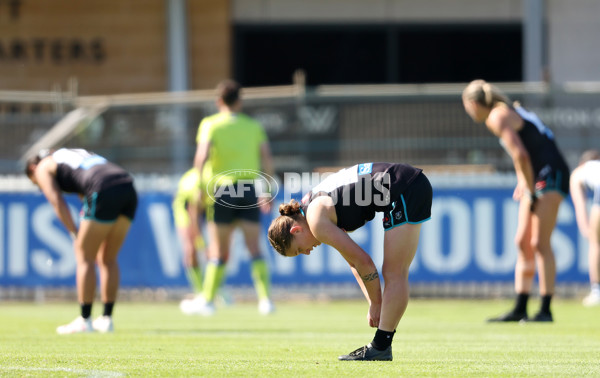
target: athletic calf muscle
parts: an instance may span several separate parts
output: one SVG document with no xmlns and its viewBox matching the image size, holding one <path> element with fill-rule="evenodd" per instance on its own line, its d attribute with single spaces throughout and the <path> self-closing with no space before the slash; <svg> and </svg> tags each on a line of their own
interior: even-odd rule
<svg viewBox="0 0 600 378">
<path fill-rule="evenodd" d="M 374 280 L 379 279 L 379 275 L 377 271 L 375 271 L 373 272 L 365 275 L 361 275 L 361 280 L 362 278 L 363 282 L 369 282 Z"/>
</svg>

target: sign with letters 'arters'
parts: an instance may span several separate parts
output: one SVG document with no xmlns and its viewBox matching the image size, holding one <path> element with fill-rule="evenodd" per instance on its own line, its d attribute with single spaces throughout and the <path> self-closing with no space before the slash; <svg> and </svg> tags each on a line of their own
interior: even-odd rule
<svg viewBox="0 0 600 378">
<path fill-rule="evenodd" d="M 142 1 L 129 0 L 114 2 L 92 0 L 81 2 L 66 0 L 41 1 L 31 0 L 0 0 L 0 75 L 3 79 L 2 89 L 48 91 L 59 85 L 64 91 L 70 78 L 77 78 L 80 92 L 86 94 L 151 91 L 164 90 L 165 74 L 165 38 L 164 1 Z M 130 12 L 136 14 L 135 23 L 131 23 Z M 139 69 L 142 59 L 144 70 Z"/>
<path fill-rule="evenodd" d="M 59 86 L 64 91 L 72 78 L 77 80 L 79 94 L 84 95 L 153 92 L 167 91 L 168 61 L 167 47 L 169 27 L 167 18 L 169 1 L 160 0 L 121 0 L 117 1 L 95 0 L 76 1 L 72 0 L 0 0 L 0 76 L 2 80 L 2 90 L 49 91 Z M 190 34 L 189 60 L 207 55 L 210 48 L 211 60 L 197 59 L 190 64 L 191 89 L 211 87 L 228 73 L 229 64 L 228 13 L 220 8 L 226 9 L 227 2 L 188 2 L 186 17 Z M 210 23 L 205 22 L 207 17 L 213 17 Z"/>
</svg>

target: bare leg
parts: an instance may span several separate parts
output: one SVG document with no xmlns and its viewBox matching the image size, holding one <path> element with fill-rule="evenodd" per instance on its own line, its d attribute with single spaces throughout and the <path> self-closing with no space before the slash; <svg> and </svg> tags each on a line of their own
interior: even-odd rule
<svg viewBox="0 0 600 378">
<path fill-rule="evenodd" d="M 418 244 L 421 226 L 420 224 L 405 224 L 385 232 L 384 241 L 384 260 L 382 268 L 382 275 L 385 283 L 383 293 L 381 313 L 379 325 L 379 329 L 384 331 L 393 332 L 396 328 L 406 309 L 409 297 L 409 285 L 408 278 L 410 265 L 415 255 Z"/>
<path fill-rule="evenodd" d="M 116 300 L 120 279 L 120 275 L 117 258 L 119 252 L 127 234 L 130 228 L 131 222 L 126 216 L 120 216 L 112 226 L 105 240 L 100 249 L 97 260 L 100 274 L 100 289 L 101 299 L 103 303 L 114 303 Z"/>
<path fill-rule="evenodd" d="M 589 250 L 589 270 L 590 282 L 595 283 L 600 283 L 600 206 L 597 205 L 592 207 L 590 214 Z"/>
<path fill-rule="evenodd" d="M 198 258 L 196 252 L 196 247 L 194 238 L 188 227 L 178 227 L 177 232 L 182 246 L 183 252 L 183 263 L 186 268 L 198 266 Z"/>
<path fill-rule="evenodd" d="M 556 271 L 555 260 L 550 241 L 552 233 L 555 227 L 559 206 L 562 200 L 562 196 L 557 192 L 548 192 L 539 198 L 532 221 L 532 227 L 531 244 L 535 252 L 537 263 L 541 295 L 552 295 L 554 291 Z"/>
<path fill-rule="evenodd" d="M 259 311 L 264 314 L 271 313 L 274 309 L 272 303 L 270 303 L 270 274 L 268 266 L 261 253 L 259 246 L 259 237 L 261 229 L 259 222 L 240 221 L 240 226 L 244 235 L 246 245 L 252 257 L 251 270 L 253 280 L 259 302 Z"/>
<path fill-rule="evenodd" d="M 232 224 L 226 224 L 211 222 L 207 222 L 207 229 L 210 241 L 207 255 L 208 259 L 227 261 L 229 257 L 230 244 L 231 236 L 236 227 Z"/>
<path fill-rule="evenodd" d="M 82 220 L 80 226 L 77 238 L 75 242 L 75 251 L 77 263 L 77 284 L 78 300 L 80 304 L 89 304 L 93 303 L 95 295 L 96 281 L 95 262 L 99 249 L 106 238 L 113 225 L 101 223 L 89 220 Z"/>
<path fill-rule="evenodd" d="M 96 272 L 95 261 L 99 251 L 102 247 L 103 243 L 111 228 L 112 224 L 104 224 L 89 220 L 82 220 L 79 229 L 74 245 L 75 254 L 77 266 L 76 269 L 76 281 L 78 302 L 81 306 L 81 311 L 80 316 L 70 323 L 57 328 L 57 334 L 69 334 L 83 332 L 92 332 L 93 326 L 90 317 L 96 289 Z"/>
<path fill-rule="evenodd" d="M 206 267 L 203 288 L 203 293 L 204 299 L 208 302 L 212 302 L 220 286 L 225 278 L 225 265 L 229 257 L 229 253 L 231 236 L 235 228 L 233 224 L 225 224 L 212 222 L 208 222 L 207 227 L 210 241 L 207 255 L 208 259 Z"/>
<path fill-rule="evenodd" d="M 261 229 L 260 223 L 245 221 L 241 221 L 239 224 L 244 236 L 245 243 L 252 257 L 255 258 L 260 257 L 261 255 L 259 247 L 259 237 Z"/>
<path fill-rule="evenodd" d="M 517 259 L 515 269 L 515 291 L 517 295 L 513 309 L 507 313 L 494 318 L 488 319 L 489 322 L 508 322 L 519 321 L 527 317 L 527 302 L 532 288 L 533 280 L 535 273 L 535 259 L 534 250 L 531 243 L 532 227 L 532 217 L 530 209 L 530 203 L 528 199 L 522 199 L 519 206 L 518 223 L 517 232 L 515 238 L 515 243 L 518 249 Z"/>
<path fill-rule="evenodd" d="M 515 292 L 519 294 L 531 292 L 532 285 L 535 274 L 535 260 L 534 251 L 531 242 L 531 218 L 530 205 L 528 200 L 521 200 L 519 210 L 518 226 L 515 241 L 518 248 L 518 252 L 515 270 Z"/>
</svg>

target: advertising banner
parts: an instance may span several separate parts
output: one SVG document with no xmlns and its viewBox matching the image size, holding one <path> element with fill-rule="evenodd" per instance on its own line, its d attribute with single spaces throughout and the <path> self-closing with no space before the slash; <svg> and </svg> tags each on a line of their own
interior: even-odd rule
<svg viewBox="0 0 600 378">
<path fill-rule="evenodd" d="M 511 282 L 514 278 L 514 269 L 517 251 L 514 242 L 517 220 L 518 203 L 512 200 L 512 189 L 472 188 L 434 188 L 432 219 L 423 224 L 419 247 L 411 268 L 410 282 Z M 43 196 L 37 193 L 0 193 L 0 285 L 25 287 L 46 286 L 74 286 L 76 265 L 70 237 Z M 172 195 L 167 193 L 141 192 L 136 218 L 119 256 L 122 287 L 176 287 L 187 286 L 181 258 L 181 249 L 174 226 L 171 208 Z M 266 238 L 266 231 L 284 196 L 279 196 L 274 202 L 272 215 L 263 215 L 262 249 L 271 268 L 272 280 L 274 285 L 320 284 L 355 282 L 348 265 L 338 252 L 324 244 L 313 250 L 311 255 L 292 258 L 280 256 L 271 248 Z M 556 258 L 557 282 L 588 282 L 587 242 L 578 232 L 572 203 L 567 198 L 561 205 L 552 241 Z M 239 231 L 234 234 L 226 284 L 237 285 L 251 285 L 249 256 Z M 383 260 L 383 231 L 380 216 L 349 235 L 371 255 L 379 269 Z M 74 216 L 79 213 L 80 203 L 76 196 L 66 196 Z"/>
</svg>

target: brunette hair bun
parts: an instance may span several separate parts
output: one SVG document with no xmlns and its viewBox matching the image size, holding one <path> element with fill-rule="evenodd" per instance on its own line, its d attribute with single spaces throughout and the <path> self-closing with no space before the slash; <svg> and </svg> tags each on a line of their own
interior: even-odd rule
<svg viewBox="0 0 600 378">
<path fill-rule="evenodd" d="M 288 203 L 284 203 L 279 206 L 279 211 L 280 215 L 284 216 L 288 216 L 292 217 L 300 213 L 301 206 L 300 203 L 295 200 L 292 200 Z"/>
</svg>

